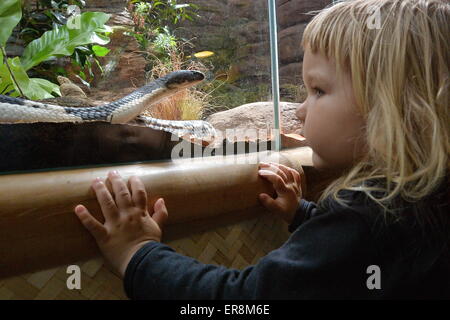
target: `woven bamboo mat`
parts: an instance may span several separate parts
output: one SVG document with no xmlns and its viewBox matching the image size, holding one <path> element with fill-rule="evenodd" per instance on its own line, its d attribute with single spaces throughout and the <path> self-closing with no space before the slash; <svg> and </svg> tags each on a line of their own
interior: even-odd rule
<svg viewBox="0 0 450 320">
<path fill-rule="evenodd" d="M 267 213 L 257 218 L 250 220 L 172 241 L 165 243 L 172 247 L 178 252 L 197 259 L 204 263 L 220 265 L 232 268 L 242 269 L 249 265 L 257 263 L 259 259 L 271 251 L 281 246 L 289 236 L 286 223 Z M 68 290 L 66 283 L 69 274 L 66 273 L 67 265 L 48 270 L 23 275 L 0 280 L 0 300 L 10 299 L 63 300 L 81 299 L 86 300 L 112 300 L 127 299 L 123 289 L 123 281 L 105 267 L 102 257 L 92 260 L 76 263 L 81 268 L 81 289 Z"/>
</svg>

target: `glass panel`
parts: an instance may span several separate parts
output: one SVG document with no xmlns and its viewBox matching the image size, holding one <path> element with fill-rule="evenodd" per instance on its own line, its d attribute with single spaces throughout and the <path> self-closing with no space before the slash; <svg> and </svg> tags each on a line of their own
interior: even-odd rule
<svg viewBox="0 0 450 320">
<path fill-rule="evenodd" d="M 281 101 L 280 107 L 282 132 L 286 135 L 282 135 L 282 144 L 283 148 L 290 148 L 304 145 L 305 143 L 302 137 L 295 136 L 301 134 L 303 124 L 296 115 L 296 110 L 300 104 L 306 97 L 306 91 L 303 85 L 302 72 L 303 50 L 301 46 L 301 41 L 305 27 L 315 14 L 314 11 L 322 9 L 331 3 L 331 0 L 285 0 L 283 1 L 277 1 L 277 9 L 279 52 L 280 97 Z"/>
<path fill-rule="evenodd" d="M 180 123 L 160 123 L 150 128 L 141 121 L 128 124 L 88 123 L 84 124 L 48 123 L 48 117 L 44 119 L 18 115 L 22 102 L 5 97 L 21 97 L 42 103 L 61 106 L 62 114 L 91 119 L 93 114 L 86 110 L 116 101 L 157 78 L 179 69 L 193 69 L 202 71 L 207 78 L 192 89 L 177 94 L 162 103 L 150 105 L 143 114 L 149 117 L 166 120 L 206 120 L 223 136 L 214 141 L 220 145 L 227 136 L 225 129 L 240 129 L 236 139 L 255 138 L 256 130 L 271 128 L 273 121 L 271 97 L 270 53 L 267 0 L 233 0 L 151 1 L 93 0 L 89 1 L 24 1 L 21 20 L 14 29 L 14 19 L 0 19 L 0 29 L 5 30 L 13 29 L 5 46 L 5 57 L 1 56 L 1 79 L 0 138 L 0 173 L 36 170 L 47 170 L 64 167 L 82 167 L 157 160 L 170 158 L 172 149 L 178 142 L 171 140 L 171 134 L 161 129 L 180 128 Z M 47 107 L 29 102 L 27 106 L 35 115 Z M 99 120 L 110 119 L 112 111 L 103 109 Z M 137 100 L 134 96 L 125 101 L 121 100 L 121 105 Z M 258 137 L 264 140 L 271 136 L 267 132 Z M 116 109 L 111 119 L 120 119 Z M 99 12 L 111 14 L 109 21 Z M 13 18 L 17 8 L 9 11 Z M 87 109 L 67 109 L 81 106 Z M 64 97 L 56 97 L 59 90 Z M 188 128 L 187 124 L 181 124 L 181 128 Z M 65 76 L 69 81 L 57 77 Z M 32 124 L 23 122 L 38 121 Z"/>
</svg>

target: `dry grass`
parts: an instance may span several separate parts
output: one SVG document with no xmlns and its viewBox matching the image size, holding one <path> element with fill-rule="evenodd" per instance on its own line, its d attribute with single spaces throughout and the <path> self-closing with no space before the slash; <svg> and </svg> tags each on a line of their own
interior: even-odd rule
<svg viewBox="0 0 450 320">
<path fill-rule="evenodd" d="M 203 93 L 195 90 L 196 89 L 191 89 L 187 90 L 184 90 L 151 107 L 143 113 L 156 118 L 170 120 L 196 120 L 201 119 L 204 106 Z"/>
<path fill-rule="evenodd" d="M 153 105 L 143 112 L 146 115 L 161 119 L 172 120 L 197 120 L 202 118 L 203 112 L 205 109 L 209 107 L 209 100 L 210 98 L 208 94 L 193 87 L 182 91 L 157 104 Z M 198 61 L 186 60 L 181 50 L 171 52 L 169 62 L 164 62 L 156 59 L 157 63 L 150 72 L 149 79 L 152 80 L 160 77 L 177 70 L 197 70 L 205 73 L 208 69 Z"/>
</svg>

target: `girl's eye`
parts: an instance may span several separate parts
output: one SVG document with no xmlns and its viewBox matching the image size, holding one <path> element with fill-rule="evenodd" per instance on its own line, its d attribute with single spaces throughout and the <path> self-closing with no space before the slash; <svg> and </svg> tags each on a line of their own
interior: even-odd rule
<svg viewBox="0 0 450 320">
<path fill-rule="evenodd" d="M 324 93 L 324 91 L 319 88 L 313 88 L 314 91 L 317 97 L 321 97 Z"/>
</svg>

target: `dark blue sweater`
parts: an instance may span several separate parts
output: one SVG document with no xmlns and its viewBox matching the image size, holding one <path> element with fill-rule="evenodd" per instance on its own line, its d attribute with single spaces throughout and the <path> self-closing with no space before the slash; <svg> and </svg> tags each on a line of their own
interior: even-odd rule
<svg viewBox="0 0 450 320">
<path fill-rule="evenodd" d="M 142 247 L 132 258 L 126 270 L 124 281 L 125 292 L 132 299 L 310 299 L 335 298 L 339 299 L 450 298 L 450 214 L 448 185 L 444 183 L 437 191 L 419 203 L 397 204 L 396 220 L 390 215 L 385 216 L 381 208 L 367 199 L 364 193 L 346 191 L 343 198 L 350 201 L 349 207 L 342 206 L 331 200 L 324 201 L 321 207 L 302 199 L 295 219 L 290 229 L 293 233 L 283 246 L 264 257 L 255 265 L 239 270 L 201 263 L 196 260 L 177 253 L 169 246 L 156 242 L 150 242 Z M 378 275 L 380 289 L 368 287 L 368 282 L 374 284 Z M 372 269 L 379 267 L 379 272 Z"/>
</svg>

